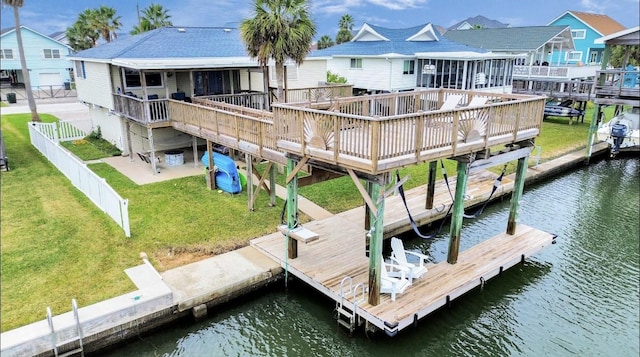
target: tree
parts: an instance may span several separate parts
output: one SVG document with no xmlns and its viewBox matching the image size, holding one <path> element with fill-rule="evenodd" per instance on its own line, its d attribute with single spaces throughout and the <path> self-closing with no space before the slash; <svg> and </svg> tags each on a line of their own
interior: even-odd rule
<svg viewBox="0 0 640 357">
<path fill-rule="evenodd" d="M 80 13 L 75 23 L 67 29 L 66 33 L 70 46 L 76 51 L 82 50 L 95 47 L 99 38 L 102 37 L 106 42 L 110 42 L 118 37 L 116 31 L 120 29 L 122 25 L 120 21 L 120 16 L 116 16 L 116 9 L 102 5 L 100 8 L 92 9 L 86 9 Z"/>
<path fill-rule="evenodd" d="M 284 98 L 283 92 L 284 82 L 284 64 L 287 59 L 293 59 L 297 64 L 301 64 L 310 50 L 311 43 L 316 31 L 316 26 L 310 16 L 310 6 L 306 0 L 255 0 L 253 18 L 243 20 L 240 25 L 241 36 L 249 54 L 253 58 L 265 69 L 270 59 L 274 59 L 275 63 L 277 86 L 277 99 L 280 103 Z"/>
<path fill-rule="evenodd" d="M 617 45 L 612 47 L 611 56 L 609 62 L 614 68 L 621 68 L 629 64 L 636 66 L 640 65 L 640 49 L 638 45 L 630 46 Z"/>
<path fill-rule="evenodd" d="M 133 35 L 144 32 L 163 27 L 169 26 L 173 26 L 172 22 L 168 19 L 172 16 L 168 14 L 168 10 L 164 9 L 162 5 L 152 3 L 146 8 L 142 10 L 143 15 L 140 19 L 139 24 L 135 26 L 133 30 L 130 33 Z"/>
<path fill-rule="evenodd" d="M 100 36 L 100 34 L 97 29 L 93 28 L 91 24 L 93 20 L 91 19 L 94 17 L 93 10 L 87 9 L 79 14 L 78 18 L 74 24 L 66 30 L 66 35 L 70 45 L 74 51 L 79 51 L 95 47 L 96 43 Z"/>
<path fill-rule="evenodd" d="M 339 21 L 339 30 L 336 37 L 336 43 L 339 44 L 350 41 L 353 37 L 352 33 L 354 22 L 353 18 L 348 14 L 344 14 Z"/>
<path fill-rule="evenodd" d="M 122 27 L 122 23 L 120 21 L 121 16 L 116 16 L 116 9 L 102 5 L 101 7 L 93 10 L 93 15 L 90 21 L 90 27 L 98 31 L 103 39 L 107 42 L 111 42 L 112 40 L 117 39 L 117 35 L 116 31 Z"/>
<path fill-rule="evenodd" d="M 347 83 L 347 79 L 344 77 L 343 77 L 336 73 L 330 72 L 332 71 L 327 71 L 327 83 L 334 83 L 343 84 Z"/>
<path fill-rule="evenodd" d="M 27 67 L 22 38 L 19 14 L 19 8 L 23 6 L 24 2 L 23 0 L 2 0 L 5 4 L 13 8 L 15 30 L 17 41 L 22 73 L 29 106 L 31 113 L 32 121 L 39 122 L 40 120 L 37 110 L 31 86 L 29 72 Z"/>
<path fill-rule="evenodd" d="M 323 35 L 320 39 L 317 44 L 317 48 L 320 49 L 322 49 L 330 47 L 334 45 L 335 44 L 333 40 L 330 36 L 326 35 Z"/>
</svg>

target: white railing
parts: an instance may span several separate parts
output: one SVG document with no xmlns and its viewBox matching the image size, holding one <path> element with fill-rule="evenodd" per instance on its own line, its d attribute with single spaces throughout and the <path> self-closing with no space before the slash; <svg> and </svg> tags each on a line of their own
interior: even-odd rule
<svg viewBox="0 0 640 357">
<path fill-rule="evenodd" d="M 583 78 L 595 76 L 596 70 L 600 67 L 596 66 L 536 66 L 521 65 L 513 67 L 513 77 L 517 79 L 526 78 L 537 78 L 560 79 Z"/>
<path fill-rule="evenodd" d="M 55 123 L 42 123 L 30 122 L 28 126 L 32 145 L 36 147 L 49 161 L 71 181 L 73 185 L 86 195 L 92 202 L 106 213 L 118 224 L 122 227 L 125 233 L 126 237 L 130 237 L 130 233 L 128 209 L 128 200 L 121 198 L 115 190 L 107 183 L 105 179 L 100 177 L 92 171 L 83 163 L 77 159 L 69 152 L 61 147 L 54 138 L 49 136 L 57 132 L 57 127 Z"/>
<path fill-rule="evenodd" d="M 47 137 L 57 143 L 61 141 L 70 141 L 83 139 L 88 135 L 91 129 L 91 122 L 88 120 L 80 120 L 76 121 L 61 121 L 54 123 L 38 123 L 38 129 Z"/>
</svg>

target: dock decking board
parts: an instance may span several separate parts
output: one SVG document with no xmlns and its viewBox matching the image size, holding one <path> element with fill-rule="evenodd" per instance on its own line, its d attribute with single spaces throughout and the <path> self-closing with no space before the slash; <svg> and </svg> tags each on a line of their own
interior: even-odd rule
<svg viewBox="0 0 640 357">
<path fill-rule="evenodd" d="M 429 265 L 427 274 L 413 283 L 404 293 L 397 296 L 395 302 L 391 301 L 390 295 L 382 294 L 379 305 L 371 306 L 366 301 L 358 306 L 358 314 L 387 333 L 392 334 L 413 324 L 415 315 L 420 319 L 446 304 L 448 299 L 452 300 L 482 284 L 482 280 L 486 281 L 521 261 L 523 257 L 529 257 L 553 242 L 554 235 L 523 225 L 518 225 L 516 234 L 511 236 L 504 233 L 488 239 L 460 253 L 457 264 L 451 265 L 445 261 Z M 285 238 L 277 234 L 251 242 L 252 245 L 277 261 L 291 273 L 337 302 L 340 298 L 340 282 L 346 276 L 351 276 L 354 285 L 361 282 L 368 284 L 368 259 L 365 254 L 365 231 L 359 225 L 340 216 L 335 216 L 321 221 L 309 222 L 305 226 L 321 235 L 319 240 L 298 246 L 298 259 L 286 259 Z"/>
<path fill-rule="evenodd" d="M 529 257 L 551 243 L 554 235 L 519 224 L 515 235 L 500 234 L 461 252 L 457 264 L 451 265 L 445 261 L 427 266 L 429 271 L 423 278 L 419 279 L 393 302 L 388 294 L 381 294 L 380 305 L 372 306 L 365 302 L 358 306 L 358 315 L 389 334 L 393 334 L 400 330 L 413 324 L 415 315 L 420 319 L 447 304 L 447 297 L 451 300 L 482 284 L 481 279 L 488 280 L 521 261 L 522 257 Z M 354 285 L 361 282 L 368 285 L 369 259 L 366 255 L 366 231 L 364 227 L 364 207 L 359 207 L 325 219 L 306 223 L 305 227 L 319 235 L 319 239 L 308 243 L 298 245 L 298 258 L 287 259 L 285 237 L 278 233 L 252 240 L 250 244 L 278 262 L 292 274 L 334 300 L 340 300 L 340 283 L 345 276 L 352 277 Z M 451 197 L 441 179 L 436 185 L 434 206 L 440 210 L 424 208 L 425 203 L 426 187 L 422 186 L 406 191 L 408 207 L 418 222 L 429 222 L 446 213 L 446 209 L 451 203 Z M 405 208 L 399 196 L 390 196 L 385 203 L 385 238 L 411 230 Z M 480 204 L 487 199 L 497 175 L 485 170 L 471 175 L 465 206 Z M 493 197 L 508 193 L 513 182 L 505 177 Z M 353 308 L 353 300 L 347 299 L 346 307 Z M 455 193 L 455 179 L 450 181 L 451 190 Z"/>
</svg>

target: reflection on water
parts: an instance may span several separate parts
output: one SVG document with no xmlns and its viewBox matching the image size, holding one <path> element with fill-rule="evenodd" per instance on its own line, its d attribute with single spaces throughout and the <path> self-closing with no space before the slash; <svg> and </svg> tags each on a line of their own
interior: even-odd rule
<svg viewBox="0 0 640 357">
<path fill-rule="evenodd" d="M 629 159 L 603 161 L 525 189 L 517 221 L 558 235 L 557 242 L 524 263 L 504 272 L 501 277 L 488 281 L 482 290 L 476 290 L 420 322 L 417 328 L 404 331 L 394 338 L 383 336 L 370 337 L 359 331 L 350 336 L 337 326 L 332 314 L 334 303 L 300 283 L 291 284 L 288 291 L 279 288 L 261 292 L 211 314 L 208 320 L 196 323 L 177 324 L 106 354 L 110 356 L 455 356 L 638 356 L 640 332 L 639 283 L 640 246 L 639 217 L 639 160 Z M 488 207 L 479 219 L 466 221 L 463 228 L 461 250 L 506 229 L 509 205 L 506 200 Z M 445 260 L 448 246 L 448 233 L 431 240 L 407 237 L 406 247 L 430 254 L 435 262 Z M 449 232 L 446 225 L 441 232 Z"/>
</svg>

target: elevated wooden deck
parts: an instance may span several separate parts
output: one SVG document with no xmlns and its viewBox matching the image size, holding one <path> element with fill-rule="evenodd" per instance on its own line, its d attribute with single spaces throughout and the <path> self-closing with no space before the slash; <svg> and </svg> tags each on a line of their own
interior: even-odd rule
<svg viewBox="0 0 640 357">
<path fill-rule="evenodd" d="M 550 98 L 565 99 L 571 99 L 577 101 L 586 101 L 591 100 L 594 96 L 594 80 L 579 80 L 557 79 L 526 78 L 528 79 L 513 79 L 513 93 L 525 95 L 532 95 L 545 96 Z"/>
<path fill-rule="evenodd" d="M 357 315 L 391 336 L 441 307 L 544 248 L 552 243 L 554 235 L 523 225 L 518 225 L 515 235 L 500 234 L 472 247 L 460 253 L 457 264 L 451 265 L 445 261 L 429 265 L 427 274 L 414 282 L 403 294 L 397 295 L 395 302 L 391 301 L 390 295 L 382 294 L 378 306 L 371 306 L 365 299 L 356 306 L 353 297 L 346 297 L 345 306 L 356 311 Z M 366 254 L 365 237 L 366 231 L 357 224 L 342 216 L 338 215 L 331 218 L 307 223 L 306 228 L 320 235 L 319 239 L 310 243 L 299 245 L 297 259 L 287 259 L 285 250 L 286 244 L 284 235 L 278 233 L 252 240 L 251 245 L 277 261 L 292 274 L 337 302 L 341 300 L 341 282 L 344 277 L 351 277 L 354 285 L 361 282 L 367 285 L 369 277 L 369 260 Z"/>
<path fill-rule="evenodd" d="M 596 97 L 593 102 L 602 105 L 613 105 L 617 104 L 638 106 L 640 99 L 640 73 L 636 70 L 630 70 L 612 69 L 612 70 L 597 71 L 597 80 L 595 90 Z"/>
<path fill-rule="evenodd" d="M 539 135 L 543 117 L 544 99 L 540 97 L 448 90 L 428 90 L 423 91 L 345 98 L 335 98 L 325 102 L 313 101 L 273 105 L 273 113 L 210 102 L 188 103 L 170 100 L 168 108 L 173 128 L 271 161 L 283 163 L 287 154 L 310 159 L 309 165 L 326 165 L 376 175 L 404 166 L 488 150 L 491 146 L 515 143 L 532 139 Z M 450 96 L 459 98 L 457 108 L 440 108 Z M 469 106 L 473 98 L 483 98 L 481 105 Z"/>
</svg>

